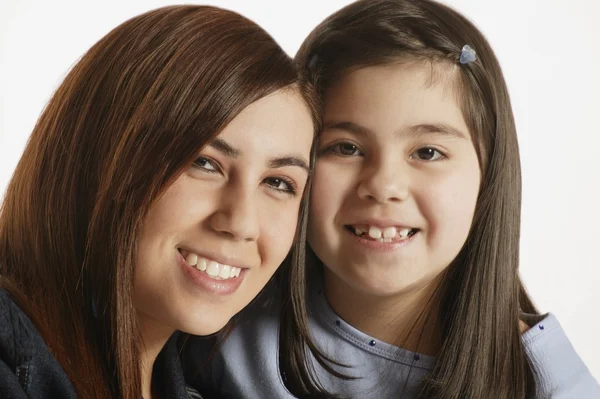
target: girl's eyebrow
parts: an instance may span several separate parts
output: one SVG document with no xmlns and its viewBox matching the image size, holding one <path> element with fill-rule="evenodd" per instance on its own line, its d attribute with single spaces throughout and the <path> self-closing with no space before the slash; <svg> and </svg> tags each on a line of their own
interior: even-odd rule
<svg viewBox="0 0 600 399">
<path fill-rule="evenodd" d="M 411 135 L 432 134 L 438 134 L 451 136 L 456 138 L 465 139 L 469 139 L 470 136 L 464 133 L 459 129 L 453 127 L 447 124 L 441 123 L 436 123 L 432 124 L 423 124 L 412 126 L 407 129 L 407 134 Z"/>
<path fill-rule="evenodd" d="M 433 123 L 429 124 L 421 124 L 404 127 L 395 132 L 397 136 L 420 136 L 426 134 L 438 134 L 444 136 L 449 136 L 457 138 L 469 140 L 469 135 L 465 134 L 461 130 L 444 123 Z M 323 130 L 335 129 L 344 130 L 360 136 L 373 136 L 374 132 L 370 129 L 366 127 L 356 123 L 348 121 L 334 121 L 330 122 L 325 122 Z"/>
</svg>

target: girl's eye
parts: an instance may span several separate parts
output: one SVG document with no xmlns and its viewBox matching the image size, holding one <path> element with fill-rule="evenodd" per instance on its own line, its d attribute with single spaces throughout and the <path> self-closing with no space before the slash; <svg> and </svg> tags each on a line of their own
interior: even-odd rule
<svg viewBox="0 0 600 399">
<path fill-rule="evenodd" d="M 296 187 L 294 183 L 290 180 L 284 178 L 278 177 L 271 177 L 265 179 L 265 183 L 269 186 L 275 190 L 293 195 L 297 194 L 296 193 Z"/>
<path fill-rule="evenodd" d="M 214 173 L 218 173 L 219 169 L 214 161 L 204 157 L 199 157 L 194 162 L 194 166 L 197 168 L 207 172 Z"/>
<path fill-rule="evenodd" d="M 426 147 L 418 149 L 410 156 L 419 160 L 426 161 L 434 161 L 445 158 L 445 155 L 439 151 L 431 147 Z"/>
<path fill-rule="evenodd" d="M 326 153 L 334 153 L 343 156 L 351 156 L 362 155 L 362 153 L 359 149 L 357 145 L 347 142 L 342 142 L 333 145 L 324 151 Z"/>
</svg>

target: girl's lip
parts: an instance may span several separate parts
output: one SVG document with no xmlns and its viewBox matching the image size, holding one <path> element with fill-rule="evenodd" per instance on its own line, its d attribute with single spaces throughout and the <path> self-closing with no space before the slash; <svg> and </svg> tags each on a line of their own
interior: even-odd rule
<svg viewBox="0 0 600 399">
<path fill-rule="evenodd" d="M 365 225 L 377 227 L 383 229 L 388 227 L 405 228 L 416 228 L 412 224 L 405 222 L 407 221 L 402 221 L 398 219 L 384 218 L 370 218 L 366 219 L 361 219 L 355 222 L 350 224 L 345 225 L 352 226 Z"/>
<path fill-rule="evenodd" d="M 343 230 L 349 235 L 356 240 L 359 245 L 370 250 L 381 252 L 392 252 L 396 250 L 408 246 L 420 233 L 420 229 L 414 234 L 406 239 L 389 242 L 381 242 L 357 236 L 352 232 L 345 228 Z"/>
<path fill-rule="evenodd" d="M 204 272 L 197 269 L 188 264 L 179 251 L 176 251 L 177 262 L 184 275 L 198 288 L 206 292 L 217 295 L 230 295 L 237 291 L 243 280 L 248 270 L 249 269 L 242 269 L 239 276 L 237 277 L 220 280 L 214 279 Z"/>
</svg>

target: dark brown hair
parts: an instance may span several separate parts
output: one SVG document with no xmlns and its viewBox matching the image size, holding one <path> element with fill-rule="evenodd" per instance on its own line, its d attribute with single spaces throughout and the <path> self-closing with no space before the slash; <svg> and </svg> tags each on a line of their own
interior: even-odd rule
<svg viewBox="0 0 600 399">
<path fill-rule="evenodd" d="M 81 397 L 90 398 L 118 397 L 140 399 L 141 392 L 139 331 L 132 302 L 136 247 L 140 225 L 151 204 L 194 160 L 200 150 L 249 104 L 277 90 L 287 88 L 301 96 L 312 114 L 316 131 L 320 128 L 319 105 L 313 89 L 294 62 L 265 31 L 251 21 L 233 12 L 207 6 L 173 6 L 152 11 L 131 19 L 114 29 L 91 48 L 73 68 L 50 100 L 34 129 L 6 192 L 0 218 L 0 283 L 27 310 L 52 352 L 66 372 Z M 298 236 L 304 236 L 305 221 L 300 220 Z M 304 200 L 301 211 L 302 219 L 306 217 Z"/>
<path fill-rule="evenodd" d="M 482 171 L 482 181 L 471 231 L 463 248 L 448 269 L 442 286 L 437 290 L 439 313 L 431 316 L 441 320 L 442 346 L 432 371 L 422 384 L 419 398 L 485 398 L 506 399 L 531 398 L 536 395 L 535 369 L 523 347 L 520 337 L 519 320 L 520 312 L 537 313 L 518 276 L 521 185 L 520 164 L 516 130 L 508 92 L 499 63 L 482 33 L 462 15 L 446 6 L 431 0 L 360 0 L 336 12 L 315 28 L 302 45 L 296 57 L 299 63 L 306 65 L 319 79 L 318 88 L 322 95 L 346 73 L 359 68 L 405 61 L 424 62 L 433 67 L 459 68 L 457 86 L 465 120 L 471 133 Z M 283 369 L 294 371 L 288 379 L 288 388 L 299 397 L 328 396 L 316 381 L 313 370 L 302 355 L 308 345 L 303 342 L 309 334 L 306 326 L 285 315 L 282 324 L 291 326 L 282 331 L 281 342 L 289 346 L 294 356 L 280 359 Z M 466 43 L 477 51 L 477 61 L 462 65 L 458 62 L 461 50 Z M 324 355 L 310 348 L 321 365 L 329 360 Z M 297 304 L 304 293 L 294 292 Z"/>
</svg>

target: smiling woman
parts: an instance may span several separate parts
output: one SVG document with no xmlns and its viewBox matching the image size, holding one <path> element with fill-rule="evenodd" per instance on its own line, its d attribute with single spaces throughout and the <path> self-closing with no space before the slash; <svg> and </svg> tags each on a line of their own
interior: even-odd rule
<svg viewBox="0 0 600 399">
<path fill-rule="evenodd" d="M 150 209 L 141 231 L 137 261 L 134 300 L 141 319 L 159 319 L 161 324 L 198 335 L 211 334 L 223 327 L 231 317 L 251 301 L 268 281 L 288 253 L 295 234 L 300 202 L 307 182 L 309 156 L 312 140 L 313 123 L 303 101 L 293 90 L 283 89 L 258 100 L 244 110 L 207 146 L 202 149 L 191 167 L 178 177 Z M 272 217 L 273 212 L 279 216 L 275 221 Z"/>
<path fill-rule="evenodd" d="M 213 7 L 175 6 L 149 12 L 121 24 L 92 47 L 71 70 L 41 115 L 7 190 L 0 219 L 0 392 L 9 396 L 108 398 L 188 397 L 175 347 L 180 332 L 209 335 L 218 331 L 262 290 L 289 253 L 295 237 L 305 237 L 305 206 L 313 137 L 319 126 L 318 106 L 311 86 L 293 62 L 264 30 L 240 15 Z M 290 275 L 301 266 L 295 244 L 286 271 Z"/>
</svg>

